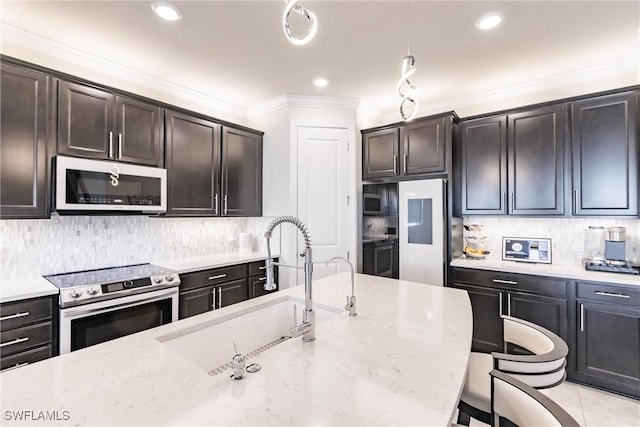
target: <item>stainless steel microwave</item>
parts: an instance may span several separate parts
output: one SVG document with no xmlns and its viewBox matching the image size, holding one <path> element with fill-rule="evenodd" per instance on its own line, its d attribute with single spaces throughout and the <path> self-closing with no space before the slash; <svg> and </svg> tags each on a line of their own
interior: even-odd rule
<svg viewBox="0 0 640 427">
<path fill-rule="evenodd" d="M 166 169 L 128 164 L 111 161 L 94 160 L 61 156 L 55 156 L 55 210 L 62 214 L 77 213 L 106 213 L 111 214 L 124 213 L 157 214 L 166 212 L 166 196 L 167 192 L 166 175 Z"/>
</svg>

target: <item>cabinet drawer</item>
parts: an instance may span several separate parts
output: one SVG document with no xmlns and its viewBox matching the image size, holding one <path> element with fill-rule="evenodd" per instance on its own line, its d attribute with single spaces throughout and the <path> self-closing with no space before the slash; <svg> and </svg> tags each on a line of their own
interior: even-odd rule
<svg viewBox="0 0 640 427">
<path fill-rule="evenodd" d="M 0 307 L 0 330 L 5 331 L 36 322 L 51 319 L 53 310 L 53 303 L 51 298 L 39 298 L 2 304 Z"/>
<path fill-rule="evenodd" d="M 52 346 L 50 343 L 49 345 L 31 350 L 18 353 L 7 357 L 3 357 L 0 363 L 0 372 L 2 372 L 10 370 L 46 359 L 52 357 L 53 353 Z"/>
<path fill-rule="evenodd" d="M 253 262 L 249 264 L 249 276 L 252 276 L 265 275 L 266 264 L 266 260 L 262 260 L 264 261 L 259 261 Z"/>
<path fill-rule="evenodd" d="M 246 264 L 238 265 L 226 267 L 181 275 L 181 279 L 180 290 L 192 289 L 200 287 L 214 285 L 224 283 L 230 281 L 244 278 L 246 274 Z"/>
<path fill-rule="evenodd" d="M 454 281 L 458 283 L 463 283 L 505 289 L 531 292 L 548 296 L 567 297 L 567 281 L 563 279 L 550 278 L 541 276 L 519 274 L 461 268 L 454 268 Z"/>
<path fill-rule="evenodd" d="M 0 336 L 0 356 L 10 355 L 21 351 L 30 348 L 49 343 L 52 339 L 52 322 L 49 321 L 3 332 Z"/>
<path fill-rule="evenodd" d="M 594 282 L 576 282 L 577 290 L 576 292 L 577 298 L 600 302 L 621 304 L 628 305 L 640 306 L 640 287 L 634 287 L 618 285 L 613 285 Z"/>
</svg>

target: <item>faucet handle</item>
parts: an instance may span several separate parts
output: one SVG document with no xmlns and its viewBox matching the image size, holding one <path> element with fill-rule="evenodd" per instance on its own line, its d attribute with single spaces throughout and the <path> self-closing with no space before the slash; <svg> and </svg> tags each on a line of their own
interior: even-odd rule
<svg viewBox="0 0 640 427">
<path fill-rule="evenodd" d="M 237 381 L 241 380 L 245 378 L 245 373 L 246 359 L 244 355 L 240 354 L 236 354 L 232 360 L 232 366 L 233 372 L 230 379 Z"/>
</svg>

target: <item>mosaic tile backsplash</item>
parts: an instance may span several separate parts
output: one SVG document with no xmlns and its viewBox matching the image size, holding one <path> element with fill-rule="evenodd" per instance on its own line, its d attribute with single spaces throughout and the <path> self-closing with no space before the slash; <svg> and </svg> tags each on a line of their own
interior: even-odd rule
<svg viewBox="0 0 640 427">
<path fill-rule="evenodd" d="M 157 261 L 238 251 L 238 235 L 242 232 L 252 233 L 253 251 L 267 250 L 263 233 L 273 218 L 161 218 L 139 216 L 53 216 L 49 220 L 0 220 L 0 272 L 4 279 L 42 275 Z M 280 236 L 276 228 L 272 241 L 272 249 L 279 248 Z"/>
<path fill-rule="evenodd" d="M 485 249 L 491 252 L 486 259 L 500 260 L 502 252 L 502 237 L 550 238 L 552 242 L 552 263 L 559 265 L 581 265 L 586 252 L 585 244 L 588 226 L 621 227 L 626 227 L 626 259 L 637 264 L 640 263 L 640 220 L 636 219 L 586 218 L 526 218 L 463 216 L 463 224 L 479 224 L 483 226 L 483 233 L 488 236 Z"/>
</svg>

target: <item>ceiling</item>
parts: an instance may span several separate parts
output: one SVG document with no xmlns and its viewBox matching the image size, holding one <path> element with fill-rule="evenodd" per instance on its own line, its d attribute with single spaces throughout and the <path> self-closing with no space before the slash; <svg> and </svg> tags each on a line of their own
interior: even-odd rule
<svg viewBox="0 0 640 427">
<path fill-rule="evenodd" d="M 318 15 L 319 28 L 316 38 L 305 46 L 295 46 L 284 38 L 281 21 L 285 1 L 176 1 L 183 13 L 183 20 L 171 23 L 163 21 L 152 13 L 149 1 L 1 1 L 3 24 L 30 32 L 108 61 L 246 109 L 261 105 L 281 95 L 314 95 L 357 98 L 375 110 L 385 112 L 397 109 L 399 102 L 395 90 L 410 37 L 410 53 L 415 56 L 417 70 L 411 80 L 421 89 L 417 97 L 421 103 L 446 104 L 446 100 L 476 96 L 532 82 L 557 81 L 557 76 L 570 76 L 584 71 L 615 67 L 635 70 L 640 79 L 640 2 L 578 1 L 489 2 L 479 1 L 301 1 L 302 5 Z M 473 26 L 480 14 L 501 9 L 506 15 L 505 23 L 493 30 L 482 32 Z M 330 80 L 329 87 L 316 88 L 310 82 L 317 75 Z"/>
</svg>

